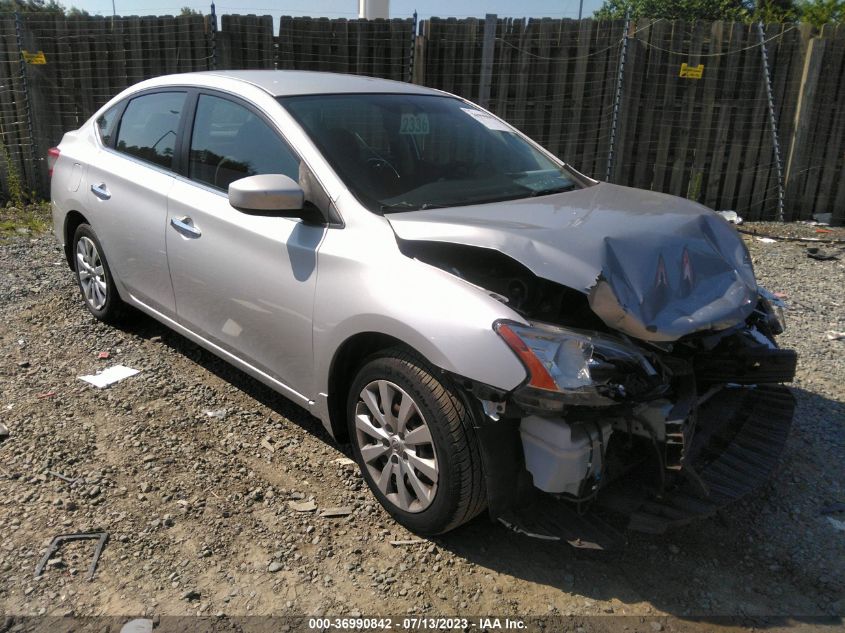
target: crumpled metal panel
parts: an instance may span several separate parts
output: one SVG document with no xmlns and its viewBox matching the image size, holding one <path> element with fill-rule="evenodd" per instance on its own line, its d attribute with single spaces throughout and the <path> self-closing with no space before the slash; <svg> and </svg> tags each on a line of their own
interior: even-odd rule
<svg viewBox="0 0 845 633">
<path fill-rule="evenodd" d="M 602 183 L 569 193 L 491 204 L 386 214 L 395 232 L 401 239 L 449 242 L 497 250 L 525 265 L 533 274 L 588 294 L 591 308 L 608 326 L 643 340 L 670 341 L 698 331 L 724 329 L 745 320 L 756 306 L 757 288 L 748 252 L 734 228 L 703 205 L 665 194 Z"/>
</svg>

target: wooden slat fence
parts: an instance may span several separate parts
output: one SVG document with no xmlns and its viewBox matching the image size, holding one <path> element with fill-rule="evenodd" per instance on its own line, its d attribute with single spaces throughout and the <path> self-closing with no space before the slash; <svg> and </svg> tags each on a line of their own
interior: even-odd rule
<svg viewBox="0 0 845 633">
<path fill-rule="evenodd" d="M 414 24 L 412 20 L 395 19 L 357 20 L 318 18 L 298 18 L 283 16 L 281 20 L 278 40 L 279 44 L 277 62 L 277 68 L 359 74 L 401 81 L 409 81 Z"/>
<path fill-rule="evenodd" d="M 120 90 L 146 78 L 169 73 L 213 69 L 296 69 L 360 74 L 418 83 L 452 92 L 484 105 L 587 174 L 603 180 L 608 172 L 613 114 L 624 38 L 627 42 L 609 181 L 689 197 L 716 209 L 733 209 L 748 219 L 774 219 L 778 207 L 778 183 L 757 25 L 634 20 L 625 31 L 625 21 L 471 18 L 433 18 L 417 25 L 410 19 L 370 20 L 282 17 L 277 32 L 270 16 L 223 15 L 216 31 L 209 16 L 86 17 L 37 14 L 0 15 L 0 194 L 8 196 L 18 178 L 26 195 L 47 195 L 45 151 Z M 832 212 L 837 221 L 845 223 L 845 26 L 777 25 L 764 29 L 784 175 L 786 219 L 806 219 L 817 213 Z M 22 64 L 20 50 L 44 52 L 46 65 Z M 681 77 L 681 65 L 703 68 L 700 79 Z"/>
</svg>

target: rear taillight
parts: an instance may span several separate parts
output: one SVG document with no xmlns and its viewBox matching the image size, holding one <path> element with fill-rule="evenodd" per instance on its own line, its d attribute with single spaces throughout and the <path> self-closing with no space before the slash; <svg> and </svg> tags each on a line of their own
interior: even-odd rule
<svg viewBox="0 0 845 633">
<path fill-rule="evenodd" d="M 54 167 L 60 155 L 60 150 L 57 146 L 49 149 L 47 154 L 48 174 L 52 178 Z"/>
</svg>

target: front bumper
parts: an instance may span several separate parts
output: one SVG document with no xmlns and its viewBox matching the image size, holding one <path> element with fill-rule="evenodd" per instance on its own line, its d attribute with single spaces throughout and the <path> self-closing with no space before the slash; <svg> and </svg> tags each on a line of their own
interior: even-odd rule
<svg viewBox="0 0 845 633">
<path fill-rule="evenodd" d="M 788 388 L 778 385 L 761 385 L 747 388 L 726 388 L 701 406 L 696 434 L 690 451 L 691 469 L 698 477 L 678 477 L 675 485 L 660 494 L 653 490 L 634 488 L 636 481 L 623 480 L 605 490 L 598 500 L 599 507 L 629 516 L 628 529 L 656 534 L 687 524 L 696 519 L 711 516 L 719 509 L 741 498 L 764 484 L 776 467 L 787 440 L 794 414 L 795 400 Z"/>
<path fill-rule="evenodd" d="M 577 547 L 609 549 L 624 541 L 623 534 L 612 526 L 655 534 L 710 516 L 764 484 L 775 468 L 786 443 L 793 417 L 795 402 L 790 390 L 780 385 L 726 387 L 699 407 L 695 434 L 682 468 L 663 486 L 656 486 L 653 473 L 631 472 L 602 488 L 587 511 L 555 496 L 534 490 L 530 504 L 491 507 L 491 515 L 513 530 L 542 539 L 566 541 Z"/>
</svg>

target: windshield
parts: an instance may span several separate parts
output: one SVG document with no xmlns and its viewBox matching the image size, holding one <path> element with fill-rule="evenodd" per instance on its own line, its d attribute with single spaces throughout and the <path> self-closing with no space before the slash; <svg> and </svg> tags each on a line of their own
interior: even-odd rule
<svg viewBox="0 0 845 633">
<path fill-rule="evenodd" d="M 559 193 L 580 187 L 571 173 L 534 148 L 510 128 L 487 113 L 453 97 L 395 94 L 340 94 L 332 95 L 281 97 L 279 101 L 303 127 L 356 197 L 372 211 L 379 213 L 468 205 Z"/>
</svg>

